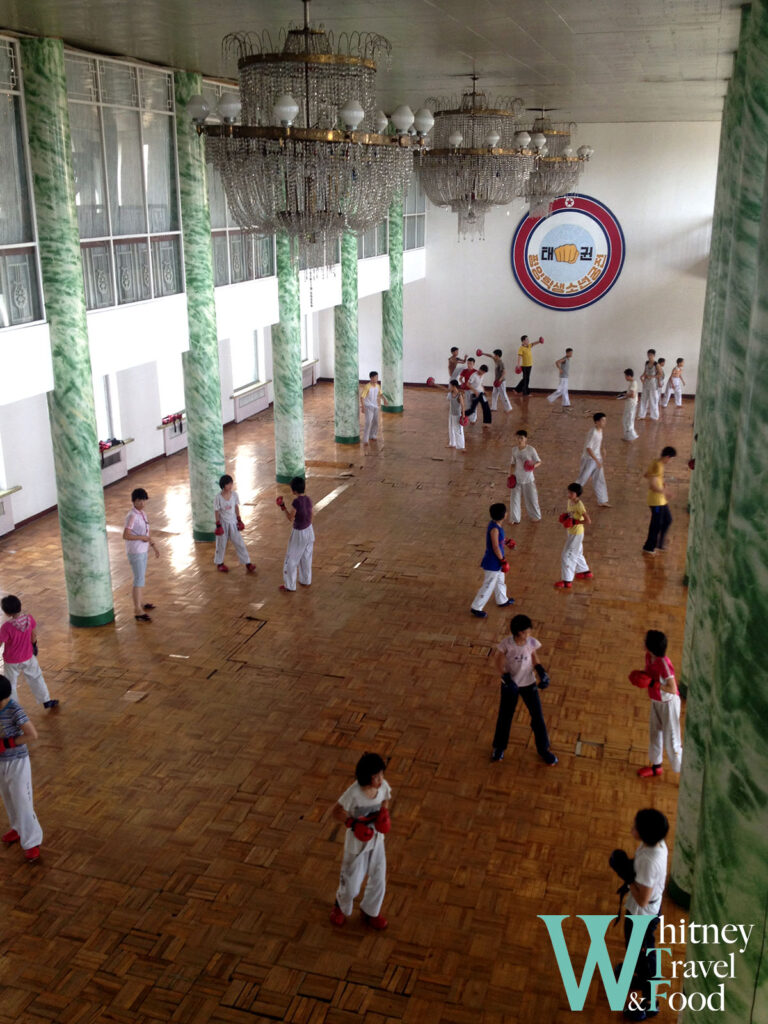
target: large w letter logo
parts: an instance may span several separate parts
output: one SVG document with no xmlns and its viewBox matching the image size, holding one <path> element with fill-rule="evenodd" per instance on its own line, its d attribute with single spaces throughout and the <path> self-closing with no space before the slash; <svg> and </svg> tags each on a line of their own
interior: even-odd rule
<svg viewBox="0 0 768 1024">
<path fill-rule="evenodd" d="M 618 1011 L 623 1010 L 630 988 L 632 979 L 648 926 L 653 919 L 651 915 L 626 915 L 632 926 L 631 936 L 619 978 L 615 978 L 605 939 L 605 934 L 609 923 L 615 919 L 613 915 L 577 915 L 586 925 L 590 939 L 590 946 L 581 979 L 577 982 L 563 933 L 562 923 L 569 915 L 538 915 L 544 922 L 549 933 L 568 1000 L 572 1011 L 582 1011 L 596 967 L 600 973 L 611 1010 Z"/>
</svg>

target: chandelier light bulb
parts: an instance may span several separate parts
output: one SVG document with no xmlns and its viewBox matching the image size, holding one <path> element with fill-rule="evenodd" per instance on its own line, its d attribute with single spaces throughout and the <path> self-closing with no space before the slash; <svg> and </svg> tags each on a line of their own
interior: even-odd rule
<svg viewBox="0 0 768 1024">
<path fill-rule="evenodd" d="M 196 94 L 191 96 L 186 108 L 189 115 L 195 123 L 202 124 L 205 120 L 210 110 L 209 106 L 202 95 Z"/>
<path fill-rule="evenodd" d="M 531 135 L 526 131 L 520 131 L 515 134 L 514 139 L 516 146 L 522 149 L 527 148 L 531 142 Z"/>
<path fill-rule="evenodd" d="M 540 150 L 546 146 L 546 138 L 544 134 L 540 132 L 537 132 L 531 137 L 530 141 L 534 148 Z"/>
<path fill-rule="evenodd" d="M 414 116 L 414 126 L 417 132 L 420 137 L 427 135 L 434 125 L 434 117 L 429 109 L 423 107 L 418 110 Z"/>
<path fill-rule="evenodd" d="M 362 122 L 365 116 L 364 110 L 361 104 L 355 99 L 348 99 L 339 111 L 340 118 L 345 128 L 349 131 L 353 131 L 357 129 Z"/>
<path fill-rule="evenodd" d="M 545 145 L 539 149 L 539 155 L 540 157 L 544 157 L 548 156 L 549 152 L 548 147 L 545 143 Z"/>
<path fill-rule="evenodd" d="M 391 116 L 392 123 L 400 134 L 407 134 L 410 128 L 414 123 L 414 115 L 410 108 L 406 105 L 401 105 L 395 110 Z"/>
<path fill-rule="evenodd" d="M 218 104 L 218 112 L 221 119 L 224 123 L 229 124 L 234 123 L 240 115 L 241 107 L 241 101 L 234 93 L 224 93 L 221 97 Z"/>
<path fill-rule="evenodd" d="M 448 141 L 451 148 L 456 148 L 460 147 L 463 140 L 463 135 L 459 132 L 454 132 L 449 135 Z"/>
<path fill-rule="evenodd" d="M 488 147 L 492 149 L 496 147 L 500 139 L 500 135 L 496 132 L 489 132 L 485 138 L 485 143 Z"/>
<path fill-rule="evenodd" d="M 386 114 L 382 110 L 378 110 L 374 116 L 374 122 L 377 133 L 384 134 L 389 126 L 389 120 Z"/>
<path fill-rule="evenodd" d="M 299 106 L 293 97 L 289 94 L 283 92 L 277 99 L 272 109 L 274 120 L 284 127 L 290 127 L 298 114 L 299 110 Z"/>
<path fill-rule="evenodd" d="M 574 152 L 572 146 L 566 146 L 562 151 L 562 156 L 566 158 L 572 158 Z"/>
</svg>

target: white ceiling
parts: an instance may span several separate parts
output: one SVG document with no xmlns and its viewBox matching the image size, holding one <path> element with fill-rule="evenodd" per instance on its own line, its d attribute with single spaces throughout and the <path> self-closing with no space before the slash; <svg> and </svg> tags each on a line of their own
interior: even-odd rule
<svg viewBox="0 0 768 1024">
<path fill-rule="evenodd" d="M 429 96 L 460 93 L 474 64 L 481 76 L 480 84 L 490 95 L 520 95 L 528 106 L 545 105 L 560 110 L 555 119 L 598 122 L 719 120 L 739 31 L 740 5 L 737 0 L 311 0 L 309 17 L 334 32 L 377 32 L 389 38 L 393 47 L 391 70 L 379 66 L 377 89 L 381 107 L 389 112 L 402 101 L 416 109 Z M 302 21 L 302 7 L 298 0 L 0 0 L 0 29 L 61 37 L 69 44 L 102 53 L 127 56 L 164 65 L 201 71 L 207 76 L 236 78 L 236 67 L 223 63 L 219 42 L 228 31 L 269 29 L 275 39 L 281 26 Z"/>
</svg>

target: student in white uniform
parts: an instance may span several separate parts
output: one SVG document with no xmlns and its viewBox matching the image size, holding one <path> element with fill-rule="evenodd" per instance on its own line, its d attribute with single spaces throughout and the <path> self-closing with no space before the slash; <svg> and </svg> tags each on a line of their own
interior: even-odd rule
<svg viewBox="0 0 768 1024">
<path fill-rule="evenodd" d="M 659 357 L 657 360 L 657 372 L 658 406 L 661 406 L 665 388 L 666 374 L 665 366 L 666 362 L 665 357 Z"/>
<path fill-rule="evenodd" d="M 671 373 L 663 402 L 664 408 L 668 405 L 671 394 L 674 394 L 675 403 L 676 407 L 682 407 L 682 388 L 685 384 L 682 374 L 684 363 L 684 358 L 677 358 L 676 364 Z"/>
<path fill-rule="evenodd" d="M 506 389 L 506 373 L 502 350 L 496 349 L 491 353 L 485 353 L 478 350 L 478 355 L 488 356 L 494 360 L 494 379 L 491 398 L 490 408 L 492 412 L 496 411 L 499 399 L 501 399 L 503 408 L 507 412 L 511 412 L 512 408 Z"/>
<path fill-rule="evenodd" d="M 515 486 L 510 489 L 510 521 L 516 524 L 521 522 L 521 497 L 525 498 L 526 509 L 531 521 L 541 521 L 541 514 L 534 474 L 535 469 L 542 464 L 536 450 L 528 442 L 527 430 L 521 429 L 516 432 L 515 438 L 516 446 L 512 452 L 510 466 L 510 478 L 514 478 Z"/>
<path fill-rule="evenodd" d="M 547 397 L 548 403 L 554 403 L 558 397 L 562 396 L 562 408 L 565 409 L 571 406 L 568 389 L 569 377 L 569 367 L 573 352 L 573 348 L 566 348 L 564 356 L 557 360 L 554 365 L 559 371 L 559 381 L 558 388 Z"/>
<path fill-rule="evenodd" d="M 358 761 L 355 772 L 356 782 L 344 792 L 333 809 L 333 818 L 347 827 L 339 885 L 330 919 L 335 926 L 341 927 L 352 913 L 354 900 L 357 897 L 367 874 L 368 878 L 360 909 L 364 923 L 376 930 L 385 930 L 389 922 L 380 913 L 386 889 L 386 868 L 385 837 L 392 827 L 388 808 L 392 790 L 383 776 L 387 765 L 378 754 L 366 753 Z"/>
<path fill-rule="evenodd" d="M 638 415 L 638 419 L 645 419 L 648 414 L 654 420 L 659 420 L 659 400 L 658 375 L 655 349 L 649 349 L 647 355 L 647 360 L 640 378 L 642 389 Z"/>
<path fill-rule="evenodd" d="M 360 405 L 361 411 L 364 415 L 364 423 L 363 444 L 367 445 L 370 439 L 377 439 L 379 423 L 379 411 L 381 396 L 381 390 L 377 372 L 373 371 L 369 373 L 369 382 L 363 388 L 360 398 Z"/>
<path fill-rule="evenodd" d="M 239 509 L 240 497 L 233 488 L 233 477 L 225 474 L 219 479 L 220 492 L 214 500 L 214 510 L 216 523 L 215 532 L 216 539 L 214 560 L 219 572 L 227 573 L 229 569 L 224 563 L 224 557 L 228 540 L 233 543 L 239 562 L 245 566 L 247 574 L 255 572 L 257 568 L 251 562 L 241 534 L 244 528 Z"/>
<path fill-rule="evenodd" d="M 465 440 L 462 420 L 465 419 L 464 394 L 461 390 L 457 379 L 453 379 L 450 383 L 447 397 L 449 404 L 448 426 L 449 430 L 449 442 L 447 446 L 465 452 Z"/>
<path fill-rule="evenodd" d="M 294 498 L 292 505 L 293 511 L 289 510 L 281 499 L 280 506 L 293 528 L 290 537 L 283 568 L 283 582 L 278 589 L 285 592 L 295 592 L 297 583 L 306 587 L 310 586 L 312 581 L 312 560 L 314 541 L 313 520 L 313 503 L 305 493 L 306 484 L 304 477 L 294 477 L 289 484 Z"/>
<path fill-rule="evenodd" d="M 561 579 L 554 583 L 555 588 L 561 590 L 571 590 L 574 579 L 583 580 L 593 579 L 593 575 L 583 555 L 584 524 L 591 524 L 591 519 L 581 499 L 582 491 L 581 485 L 576 482 L 567 485 L 567 511 L 559 518 L 566 530 L 566 538 L 561 557 Z"/>
<path fill-rule="evenodd" d="M 637 410 L 638 394 L 638 383 L 634 378 L 634 371 L 628 367 L 624 372 L 626 382 L 626 390 L 618 395 L 617 399 L 626 401 L 622 418 L 623 440 L 630 442 L 636 440 L 639 436 L 635 430 L 635 418 Z"/>
<path fill-rule="evenodd" d="M 33 803 L 30 761 L 27 744 L 38 737 L 37 731 L 23 709 L 12 697 L 11 682 L 4 676 L 0 674 L 0 794 L 8 815 L 10 828 L 2 837 L 2 842 L 9 846 L 19 841 L 25 858 L 29 863 L 39 860 L 43 833 L 35 813 Z"/>
<path fill-rule="evenodd" d="M 666 750 L 672 769 L 676 773 L 681 772 L 682 748 L 680 728 L 680 698 L 671 661 L 666 657 L 667 639 L 663 631 L 649 630 L 646 635 L 645 673 L 632 673 L 636 685 L 646 688 L 651 702 L 649 729 L 649 757 L 650 765 L 641 767 L 636 773 L 642 778 L 653 778 L 661 775 L 663 771 L 663 750 Z"/>
<path fill-rule="evenodd" d="M 599 507 L 610 507 L 604 471 L 604 460 L 603 433 L 606 417 L 604 413 L 594 413 L 593 418 L 593 427 L 588 434 L 582 454 L 579 474 L 577 479 L 582 489 L 591 478 Z"/>
</svg>

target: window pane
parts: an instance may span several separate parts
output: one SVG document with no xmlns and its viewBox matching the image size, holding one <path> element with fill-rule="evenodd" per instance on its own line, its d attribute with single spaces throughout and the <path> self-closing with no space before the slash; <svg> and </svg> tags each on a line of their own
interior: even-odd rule
<svg viewBox="0 0 768 1024">
<path fill-rule="evenodd" d="M 80 99 L 90 102 L 95 102 L 98 98 L 96 71 L 96 61 L 89 59 L 70 56 L 65 56 L 65 68 L 68 99 Z"/>
<path fill-rule="evenodd" d="M 41 308 L 34 248 L 33 249 L 7 250 L 0 254 L 0 327 L 7 327 L 30 322 L 41 319 Z"/>
<path fill-rule="evenodd" d="M 181 272 L 180 241 L 178 235 L 168 238 L 153 239 L 151 243 L 154 293 L 156 297 L 179 293 L 182 289 Z"/>
<path fill-rule="evenodd" d="M 136 71 L 135 67 L 104 61 L 99 61 L 99 67 L 102 95 L 102 102 L 125 106 L 138 107 L 138 94 L 136 76 Z"/>
<path fill-rule="evenodd" d="M 226 199 L 220 174 L 212 164 L 206 164 L 207 185 L 211 223 L 211 229 L 225 228 L 227 224 Z"/>
<path fill-rule="evenodd" d="M 166 115 L 147 113 L 142 116 L 143 140 L 150 233 L 173 231 L 179 230 L 178 205 L 176 191 L 175 157 L 171 118 Z"/>
<path fill-rule="evenodd" d="M 109 242 L 85 244 L 81 246 L 83 270 L 87 309 L 98 309 L 114 305 L 114 300 L 111 258 L 111 248 Z"/>
<path fill-rule="evenodd" d="M 15 52 L 12 43 L 2 40 L 0 43 L 0 88 L 15 90 L 19 88 L 15 68 Z"/>
<path fill-rule="evenodd" d="M 416 248 L 423 248 L 425 245 L 425 224 L 426 218 L 425 214 L 421 214 L 416 219 Z"/>
<path fill-rule="evenodd" d="M 388 222 L 384 221 L 376 227 L 376 255 L 385 255 L 388 251 Z"/>
<path fill-rule="evenodd" d="M 147 244 L 144 239 L 115 242 L 115 256 L 117 275 L 118 302 L 122 304 L 151 298 L 149 256 Z"/>
<path fill-rule="evenodd" d="M 69 106 L 76 202 L 80 237 L 85 238 L 104 237 L 109 235 L 103 157 L 99 111 L 97 106 L 72 102 Z"/>
<path fill-rule="evenodd" d="M 107 163 L 109 196 L 112 219 L 112 231 L 114 236 L 146 233 L 147 229 L 142 182 L 142 173 L 138 113 L 110 108 L 102 108 Z"/>
<path fill-rule="evenodd" d="M 416 242 L 416 227 L 415 222 L 416 218 L 412 216 L 404 217 L 404 249 L 409 250 L 415 248 Z"/>
<path fill-rule="evenodd" d="M 148 69 L 140 69 L 140 78 L 141 100 L 143 109 L 161 112 L 168 112 L 173 110 L 172 80 L 171 76 L 165 73 L 152 71 Z"/>
<path fill-rule="evenodd" d="M 212 235 L 214 278 L 214 286 L 217 287 L 229 284 L 228 257 L 228 240 L 226 232 L 217 233 Z"/>
<path fill-rule="evenodd" d="M 248 271 L 247 247 L 250 243 L 250 236 L 239 232 L 232 232 L 229 237 L 230 239 L 230 251 L 232 283 L 238 283 L 246 280 Z"/>
<path fill-rule="evenodd" d="M 30 201 L 23 147 L 20 114 L 19 97 L 5 94 L 0 103 L 0 177 L 0 244 L 10 244 L 33 241 L 32 221 L 30 211 Z"/>
<path fill-rule="evenodd" d="M 274 263 L 273 236 L 269 236 L 262 238 L 254 238 L 255 261 L 254 276 L 256 278 L 268 277 L 274 275 Z"/>
</svg>

